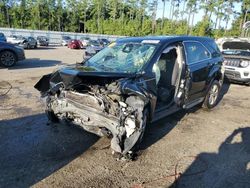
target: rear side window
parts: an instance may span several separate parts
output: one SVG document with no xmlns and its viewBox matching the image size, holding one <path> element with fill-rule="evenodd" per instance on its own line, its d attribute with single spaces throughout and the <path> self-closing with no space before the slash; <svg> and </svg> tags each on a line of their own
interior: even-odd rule
<svg viewBox="0 0 250 188">
<path fill-rule="evenodd" d="M 221 56 L 221 53 L 217 45 L 214 41 L 209 41 L 207 42 L 208 46 L 208 47 L 211 52 L 213 57 L 217 57 Z"/>
<path fill-rule="evenodd" d="M 185 49 L 186 51 L 187 63 L 190 64 L 196 63 L 210 58 L 211 56 L 210 52 L 200 43 L 198 42 L 184 42 Z"/>
</svg>

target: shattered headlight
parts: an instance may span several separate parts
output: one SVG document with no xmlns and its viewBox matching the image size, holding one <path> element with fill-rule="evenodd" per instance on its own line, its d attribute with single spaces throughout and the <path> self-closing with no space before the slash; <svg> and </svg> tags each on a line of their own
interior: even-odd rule
<svg viewBox="0 0 250 188">
<path fill-rule="evenodd" d="M 240 66 L 244 68 L 248 67 L 249 65 L 249 61 L 241 61 Z"/>
<path fill-rule="evenodd" d="M 127 117 L 125 121 L 126 136 L 128 137 L 133 134 L 136 128 L 136 124 L 134 116 L 130 116 L 132 117 Z"/>
</svg>

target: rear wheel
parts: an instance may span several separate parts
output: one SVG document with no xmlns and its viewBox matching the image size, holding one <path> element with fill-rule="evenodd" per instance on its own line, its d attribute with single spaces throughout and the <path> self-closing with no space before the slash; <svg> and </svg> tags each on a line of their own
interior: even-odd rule
<svg viewBox="0 0 250 188">
<path fill-rule="evenodd" d="M 36 50 L 37 46 L 37 42 L 34 47 Z"/>
<path fill-rule="evenodd" d="M 215 107 L 217 105 L 219 97 L 219 93 L 220 93 L 221 86 L 218 81 L 214 81 L 210 87 L 208 91 L 205 99 L 203 103 L 203 107 L 207 109 L 211 109 Z"/>
<path fill-rule="evenodd" d="M 13 52 L 9 51 L 4 51 L 0 53 L 0 64 L 5 67 L 10 67 L 16 64 L 17 60 L 16 56 Z"/>
</svg>

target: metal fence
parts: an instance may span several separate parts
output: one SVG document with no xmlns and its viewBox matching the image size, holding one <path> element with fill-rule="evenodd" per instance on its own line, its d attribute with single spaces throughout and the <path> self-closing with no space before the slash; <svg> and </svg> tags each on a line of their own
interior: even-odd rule
<svg viewBox="0 0 250 188">
<path fill-rule="evenodd" d="M 88 37 L 94 40 L 98 39 L 99 38 L 106 38 L 111 41 L 115 41 L 118 38 L 124 37 L 125 36 L 109 35 L 95 34 L 83 33 L 65 32 L 52 31 L 34 30 L 21 29 L 9 28 L 0 28 L 0 32 L 5 34 L 4 35 L 7 37 L 11 35 L 21 35 L 25 37 L 31 36 L 35 38 L 37 38 L 37 36 L 47 36 L 45 37 L 49 38 L 50 44 L 61 44 L 62 36 L 69 36 L 73 39 L 79 39 L 82 37 Z"/>
</svg>

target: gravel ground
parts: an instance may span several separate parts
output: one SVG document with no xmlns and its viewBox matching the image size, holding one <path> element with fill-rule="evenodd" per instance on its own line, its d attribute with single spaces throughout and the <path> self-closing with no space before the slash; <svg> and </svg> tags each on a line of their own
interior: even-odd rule
<svg viewBox="0 0 250 188">
<path fill-rule="evenodd" d="M 115 160 L 112 156 L 109 146 L 110 142 L 107 138 L 100 138 L 77 127 L 64 124 L 47 125 L 47 120 L 43 110 L 44 106 L 40 99 L 39 94 L 33 87 L 42 75 L 48 73 L 60 66 L 82 61 L 83 50 L 71 50 L 65 47 L 57 47 L 53 47 L 30 50 L 26 50 L 26 60 L 18 63 L 15 67 L 8 69 L 0 69 L 0 87 L 8 87 L 6 80 L 11 84 L 12 88 L 7 95 L 2 96 L 4 89 L 0 90 L 0 187 L 26 187 L 30 186 L 39 187 L 138 187 L 211 187 L 215 188 L 224 187 L 250 187 L 250 87 L 234 84 L 224 84 L 222 99 L 214 110 L 209 112 L 196 107 L 191 110 L 179 112 L 148 126 L 142 146 L 137 160 L 128 162 Z"/>
</svg>

